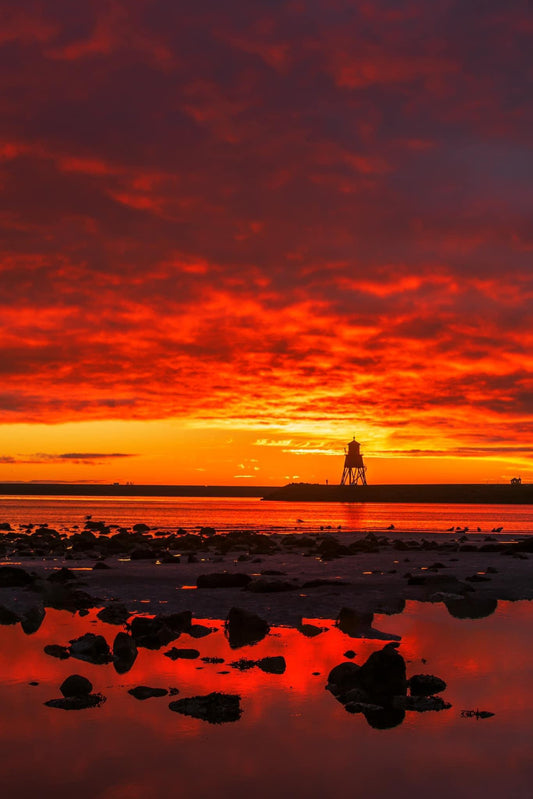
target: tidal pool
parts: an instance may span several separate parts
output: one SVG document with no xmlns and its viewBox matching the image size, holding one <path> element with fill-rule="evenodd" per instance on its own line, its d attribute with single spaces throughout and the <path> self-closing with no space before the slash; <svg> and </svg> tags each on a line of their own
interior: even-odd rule
<svg viewBox="0 0 533 799">
<path fill-rule="evenodd" d="M 318 636 L 307 637 L 295 628 L 278 627 L 256 645 L 230 649 L 221 620 L 194 619 L 213 630 L 199 639 L 187 634 L 159 650 L 141 649 L 130 671 L 118 675 L 113 664 L 96 665 L 71 658 L 62 661 L 43 653 L 45 644 L 64 644 L 87 632 L 103 634 L 110 644 L 122 627 L 99 622 L 94 611 L 84 617 L 50 609 L 38 631 L 26 636 L 19 624 L 0 627 L 0 696 L 3 722 L 0 732 L 3 793 L 10 798 L 31 796 L 124 799 L 197 796 L 202 797 L 362 797 L 409 796 L 425 792 L 433 797 L 530 797 L 533 772 L 531 749 L 533 706 L 533 665 L 530 638 L 533 606 L 530 602 L 500 603 L 494 614 L 482 619 L 454 619 L 444 606 L 409 602 L 402 615 L 374 617 L 374 628 L 401 639 L 399 650 L 407 662 L 407 674 L 436 674 L 448 683 L 442 697 L 453 706 L 448 710 L 420 713 L 407 711 L 402 723 L 389 729 L 374 729 L 361 713 L 349 714 L 325 687 L 330 669 L 343 661 L 346 650 L 356 651 L 354 662 L 361 664 L 386 641 L 348 637 L 326 619 L 305 620 L 324 629 Z M 242 716 L 236 721 L 217 725 L 169 711 L 169 701 L 217 691 L 241 696 Z M 69 674 L 84 674 L 107 700 L 97 708 L 66 712 L 43 704 L 60 696 L 59 685 Z M 287 667 L 283 674 L 266 673 L 257 667 L 241 670 L 230 664 L 243 658 L 254 659 L 283 655 Z M 140 685 L 177 690 L 179 694 L 138 701 L 127 690 Z M 200 658 L 172 660 L 162 654 L 173 646 L 199 650 Z M 463 713 L 478 710 L 495 714 L 484 720 Z M 223 662 L 203 662 L 201 658 L 223 658 Z"/>
</svg>

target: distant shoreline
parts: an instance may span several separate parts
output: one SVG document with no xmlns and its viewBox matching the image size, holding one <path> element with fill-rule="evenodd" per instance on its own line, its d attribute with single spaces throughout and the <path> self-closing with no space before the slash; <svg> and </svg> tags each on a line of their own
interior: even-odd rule
<svg viewBox="0 0 533 799">
<path fill-rule="evenodd" d="M 318 484 L 296 483 L 283 486 L 249 486 L 159 485 L 44 483 L 14 483 L 0 483 L 0 495 L 17 497 L 31 496 L 130 497 L 194 497 L 261 498 L 267 501 L 300 502 L 383 503 L 478 504 L 533 504 L 533 484 L 510 485 L 506 484 L 388 484 L 347 486 Z"/>
</svg>

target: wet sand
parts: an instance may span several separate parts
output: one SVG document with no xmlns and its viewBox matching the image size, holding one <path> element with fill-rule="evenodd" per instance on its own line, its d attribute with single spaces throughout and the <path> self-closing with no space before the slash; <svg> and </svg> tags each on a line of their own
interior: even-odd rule
<svg viewBox="0 0 533 799">
<path fill-rule="evenodd" d="M 533 599 L 532 554 L 533 539 L 519 536 L 438 534 L 419 536 L 336 534 L 260 536 L 249 532 L 240 536 L 139 536 L 135 537 L 135 549 L 102 556 L 102 548 L 110 548 L 105 536 L 83 552 L 20 553 L 22 547 L 12 540 L 1 563 L 18 565 L 40 578 L 34 586 L 14 588 L 0 587 L 0 603 L 18 613 L 40 602 L 49 577 L 64 566 L 72 572 L 68 585 L 94 596 L 96 607 L 115 601 L 123 602 L 131 613 L 156 614 L 190 610 L 196 618 L 224 618 L 233 605 L 258 613 L 271 624 L 297 625 L 302 618 L 336 618 L 342 606 L 366 613 L 400 613 L 406 600 L 445 603 L 452 614 L 470 617 L 488 615 L 499 600 Z M 199 576 L 226 572 L 243 574 L 252 579 L 247 587 L 211 588 L 196 587 Z M 99 559 L 106 567 L 93 569 Z M 140 547 L 144 547 L 143 557 L 139 557 Z M 269 546 L 271 552 L 259 551 Z"/>
</svg>

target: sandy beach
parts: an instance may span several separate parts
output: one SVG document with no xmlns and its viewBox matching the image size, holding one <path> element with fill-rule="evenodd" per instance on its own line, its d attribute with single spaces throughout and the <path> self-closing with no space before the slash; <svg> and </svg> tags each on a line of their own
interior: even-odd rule
<svg viewBox="0 0 533 799">
<path fill-rule="evenodd" d="M 533 550 L 533 538 L 500 534 L 448 534 L 412 536 L 337 533 L 270 535 L 251 533 L 185 535 L 152 535 L 150 531 L 103 534 L 85 531 L 63 538 L 42 528 L 39 534 L 4 533 L 4 564 L 21 568 L 33 577 L 27 585 L 0 587 L 0 604 L 19 614 L 35 604 L 77 610 L 77 592 L 83 597 L 79 609 L 123 603 L 131 614 L 158 614 L 190 610 L 195 618 L 225 618 L 231 607 L 238 606 L 262 615 L 270 624 L 298 625 L 302 618 L 336 618 L 344 606 L 361 613 L 400 613 L 406 600 L 445 603 L 452 615 L 471 617 L 488 615 L 500 600 L 533 599 L 533 585 L 530 554 Z M 228 574 L 241 576 L 239 585 L 228 586 Z"/>
</svg>

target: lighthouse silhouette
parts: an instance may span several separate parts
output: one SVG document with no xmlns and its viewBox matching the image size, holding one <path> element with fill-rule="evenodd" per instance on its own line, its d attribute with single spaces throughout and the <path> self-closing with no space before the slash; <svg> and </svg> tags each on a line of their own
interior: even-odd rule
<svg viewBox="0 0 533 799">
<path fill-rule="evenodd" d="M 366 468 L 364 464 L 362 455 L 360 451 L 360 443 L 356 441 L 355 436 L 345 449 L 345 459 L 341 482 L 340 485 L 356 485 L 360 483 L 363 485 L 367 485 L 366 476 Z"/>
</svg>

